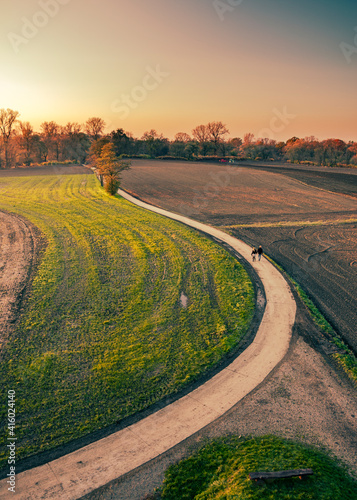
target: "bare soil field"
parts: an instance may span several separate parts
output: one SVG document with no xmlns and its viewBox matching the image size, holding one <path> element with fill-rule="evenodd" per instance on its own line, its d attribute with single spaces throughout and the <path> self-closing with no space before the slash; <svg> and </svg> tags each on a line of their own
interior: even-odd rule
<svg viewBox="0 0 357 500">
<path fill-rule="evenodd" d="M 232 233 L 237 237 L 253 245 L 263 242 L 265 251 L 293 277 L 314 300 L 316 304 L 335 329 L 340 333 L 355 352 L 357 352 L 357 337 L 356 333 L 357 315 L 357 225 L 353 224 L 306 226 L 260 228 L 256 227 L 232 229 Z"/>
<path fill-rule="evenodd" d="M 196 163 L 147 161 L 132 161 L 132 169 L 122 173 L 122 185 L 124 189 L 153 204 L 219 226 L 259 223 L 265 222 L 270 223 L 274 222 L 334 220 L 355 218 L 357 214 L 357 201 L 352 197 L 325 191 L 306 184 L 307 176 L 301 182 L 284 175 L 247 167 Z M 340 182 L 345 186 L 350 184 L 349 177 L 344 176 Z"/>
<path fill-rule="evenodd" d="M 335 192 L 346 194 L 352 196 L 357 197 L 357 168 L 320 167 L 312 166 L 305 166 L 271 163 L 271 164 L 256 162 L 252 163 L 244 162 L 244 165 L 254 168 L 288 176 L 310 185 Z"/>
<path fill-rule="evenodd" d="M 342 337 L 357 353 L 357 336 L 356 332 L 357 314 L 357 235 L 356 231 L 357 207 L 355 182 L 357 178 L 354 171 L 329 172 L 326 168 L 310 168 L 306 170 L 289 167 L 276 167 L 274 172 L 243 166 L 175 162 L 135 161 L 132 165 L 132 169 L 123 173 L 122 187 L 142 199 L 160 207 L 190 216 L 203 222 L 216 226 L 224 226 L 235 235 L 250 244 L 263 246 L 264 250 L 294 278 L 310 295 Z M 242 225 L 263 225 L 272 227 L 235 227 Z M 296 177 L 301 170 L 301 180 L 290 178 L 291 171 Z M 349 192 L 349 195 L 330 192 L 334 189 Z M 294 227 L 274 227 L 286 223 Z M 335 184 L 335 175 L 340 180 Z M 340 224 L 349 220 L 350 224 Z"/>
<path fill-rule="evenodd" d="M 6 340 L 14 323 L 18 318 L 18 313 L 21 306 L 21 302 L 33 270 L 39 250 L 39 234 L 35 227 L 27 221 L 16 215 L 0 212 L 0 356 L 2 345 Z"/>
</svg>

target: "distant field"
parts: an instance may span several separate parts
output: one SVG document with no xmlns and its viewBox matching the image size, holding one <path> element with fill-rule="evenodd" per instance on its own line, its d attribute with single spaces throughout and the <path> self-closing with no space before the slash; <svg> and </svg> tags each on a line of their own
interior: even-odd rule
<svg viewBox="0 0 357 500">
<path fill-rule="evenodd" d="M 30 175 L 32 176 L 55 175 L 75 175 L 92 174 L 92 172 L 89 168 L 78 165 L 47 165 L 45 166 L 41 166 L 21 168 L 21 167 L 10 169 L 0 169 L 0 178 L 11 177 L 26 177 Z"/>
<path fill-rule="evenodd" d="M 291 275 L 306 290 L 340 334 L 357 353 L 357 265 L 356 261 L 357 241 L 356 227 L 357 223 L 357 171 L 320 168 L 308 169 L 293 167 L 253 167 L 242 165 L 230 167 L 214 164 L 192 164 L 179 162 L 135 161 L 131 170 L 123 174 L 123 187 L 146 201 L 215 226 L 223 226 L 228 231 L 252 245 L 262 244 L 265 251 Z M 330 191 L 340 191 L 348 196 Z"/>
<path fill-rule="evenodd" d="M 0 209 L 19 213 L 40 228 L 48 241 L 47 248 L 19 321 L 4 350 L 0 368 L 3 389 L 16 391 L 16 427 L 18 459 L 69 441 L 119 421 L 175 392 L 197 378 L 214 365 L 244 337 L 254 312 L 254 290 L 247 273 L 226 251 L 193 230 L 136 207 L 122 199 L 109 197 L 102 191 L 94 175 L 45 176 L 0 178 Z M 4 464 L 6 447 L 2 446 L 1 464 Z M 3 443 L 7 436 L 4 427 L 0 438 Z M 6 409 L 3 402 L 1 408 L 2 423 Z M 187 305 L 181 296 L 182 292 L 187 299 Z"/>
<path fill-rule="evenodd" d="M 307 178 L 304 172 L 301 173 L 303 183 L 286 175 L 242 166 L 230 166 L 219 164 L 148 161 L 137 160 L 132 163 L 132 168 L 123 173 L 123 187 L 142 198 L 160 206 L 218 226 L 225 226 L 237 224 L 270 223 L 297 221 L 312 221 L 357 218 L 357 199 L 336 193 L 330 193 L 306 184 Z M 349 179 L 357 176 L 347 176 L 344 183 L 350 184 Z"/>
<path fill-rule="evenodd" d="M 277 173 L 300 181 L 312 186 L 338 193 L 346 194 L 350 196 L 357 197 L 357 167 L 348 169 L 337 167 L 317 167 L 292 164 L 284 164 L 252 162 L 243 162 L 250 168 L 262 170 L 273 173 Z"/>
</svg>

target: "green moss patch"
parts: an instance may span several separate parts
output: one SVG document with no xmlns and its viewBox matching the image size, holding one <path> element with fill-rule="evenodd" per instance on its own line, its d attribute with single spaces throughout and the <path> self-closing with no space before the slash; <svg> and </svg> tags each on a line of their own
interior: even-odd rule
<svg viewBox="0 0 357 500">
<path fill-rule="evenodd" d="M 347 471 L 334 460 L 321 452 L 297 443 L 272 436 L 241 439 L 233 437 L 219 439 L 208 444 L 190 457 L 171 467 L 167 470 L 164 484 L 159 497 L 166 500 L 231 500 L 235 499 L 244 500 L 355 500 L 357 493 L 357 483 L 348 475 Z M 269 472 L 296 469 L 312 467 L 314 474 L 303 480 L 298 478 L 280 479 L 270 479 L 260 485 L 249 479 L 249 472 Z"/>
</svg>

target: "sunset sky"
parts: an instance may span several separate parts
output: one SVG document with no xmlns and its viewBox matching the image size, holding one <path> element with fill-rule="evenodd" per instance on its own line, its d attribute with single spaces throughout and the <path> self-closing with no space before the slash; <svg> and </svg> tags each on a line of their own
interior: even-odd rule
<svg viewBox="0 0 357 500">
<path fill-rule="evenodd" d="M 53 120 L 64 126 L 68 121 L 83 123 L 91 116 L 100 116 L 107 124 L 107 132 L 120 127 L 137 137 L 152 128 L 172 139 L 177 131 L 190 133 L 195 126 L 212 121 L 223 121 L 227 126 L 231 137 L 242 137 L 247 132 L 277 140 L 314 135 L 320 139 L 336 137 L 346 140 L 357 140 L 356 114 L 357 102 L 357 0 L 146 0 L 1 0 L 0 89 L 0 108 L 9 108 L 19 111 L 21 120 L 31 122 L 38 131 L 41 122 Z"/>
</svg>

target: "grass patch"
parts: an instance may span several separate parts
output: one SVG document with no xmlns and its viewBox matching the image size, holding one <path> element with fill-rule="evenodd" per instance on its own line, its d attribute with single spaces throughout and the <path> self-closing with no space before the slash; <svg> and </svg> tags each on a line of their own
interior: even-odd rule
<svg viewBox="0 0 357 500">
<path fill-rule="evenodd" d="M 325 335 L 329 340 L 332 343 L 339 349 L 339 352 L 331 355 L 348 376 L 353 383 L 357 386 L 357 360 L 354 354 L 338 335 L 331 325 L 319 310 L 311 299 L 301 287 L 285 270 L 269 257 L 265 255 L 270 262 L 287 275 L 289 279 L 294 286 L 299 296 L 307 308 L 314 323 Z"/>
<path fill-rule="evenodd" d="M 226 226 L 222 226 L 222 229 L 229 231 L 235 229 L 254 228 L 265 227 L 263 228 L 272 227 L 284 227 L 307 226 L 318 226 L 341 225 L 348 224 L 357 222 L 357 218 L 352 218 L 348 219 L 338 219 L 311 221 L 290 221 L 270 222 L 262 223 L 240 224 Z"/>
<path fill-rule="evenodd" d="M 243 267 L 223 249 L 196 232 L 180 224 L 134 206 L 124 199 L 110 197 L 100 188 L 94 175 L 15 177 L 1 179 L 0 209 L 22 214 L 42 230 L 48 243 L 21 317 L 3 352 L 0 369 L 3 391 L 1 406 L 1 445 L 6 444 L 7 390 L 16 390 L 16 413 L 17 459 L 47 450 L 119 421 L 178 391 L 214 366 L 233 348 L 237 346 L 248 330 L 254 311 L 254 292 L 252 283 Z M 0 466 L 5 466 L 6 446 L 1 446 Z M 182 291 L 188 298 L 187 308 L 179 305 Z"/>
<path fill-rule="evenodd" d="M 307 446 L 272 436 L 239 439 L 235 437 L 223 438 L 211 442 L 190 457 L 171 467 L 166 471 L 165 481 L 158 497 L 167 500 L 218 500 L 222 499 L 257 500 L 355 500 L 357 493 L 357 483 L 348 474 L 345 468 L 323 453 Z M 295 469 L 299 468 L 312 468 L 315 474 L 302 481 L 298 478 L 270 480 L 260 486 L 249 480 L 249 473 L 257 471 L 274 471 Z"/>
</svg>

